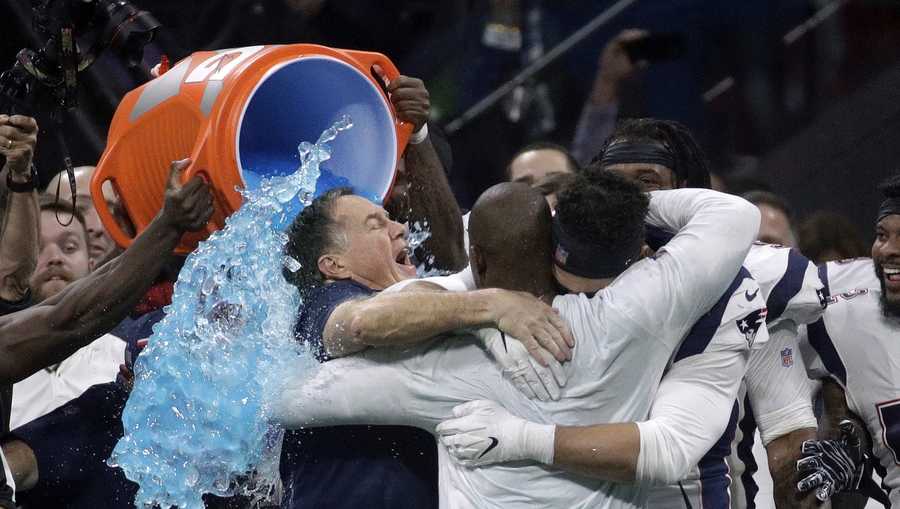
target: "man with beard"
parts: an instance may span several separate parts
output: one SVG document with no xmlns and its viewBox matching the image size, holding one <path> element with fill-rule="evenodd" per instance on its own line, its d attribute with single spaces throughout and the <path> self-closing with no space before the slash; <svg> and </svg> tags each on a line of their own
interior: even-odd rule
<svg viewBox="0 0 900 509">
<path fill-rule="evenodd" d="M 869 478 L 864 474 L 865 453 L 870 452 L 878 461 L 875 467 L 881 475 L 893 506 L 900 506 L 900 373 L 897 361 L 900 357 L 900 229 L 900 175 L 889 179 L 880 186 L 884 196 L 875 224 L 875 241 L 872 247 L 872 259 L 858 259 L 841 262 L 830 262 L 820 267 L 820 275 L 829 293 L 829 304 L 822 319 L 808 326 L 808 350 L 803 351 L 811 377 L 833 380 L 845 391 L 846 409 L 842 414 L 826 407 L 827 420 L 836 422 L 855 414 L 865 426 L 872 443 L 865 444 L 861 433 L 848 423 L 841 423 L 841 436 L 838 440 L 809 441 L 802 446 L 806 457 L 798 463 L 798 469 L 806 476 L 797 486 L 802 491 L 815 489 L 818 498 L 823 501 L 836 492 L 852 490 Z M 877 285 L 872 285 L 871 274 L 877 278 Z"/>
<path fill-rule="evenodd" d="M 76 187 L 74 197 L 70 188 L 67 172 L 63 171 L 55 175 L 51 180 L 46 189 L 46 193 L 53 196 L 59 195 L 60 199 L 71 202 L 83 216 L 88 238 L 90 259 L 96 268 L 110 258 L 121 252 L 107 232 L 99 217 L 94 205 L 90 190 L 90 182 L 96 168 L 92 166 L 79 166 L 74 169 Z M 118 198 L 109 182 L 105 182 L 102 188 L 103 198 L 119 224 L 125 232 L 133 233 L 133 228 L 121 211 Z"/>
<path fill-rule="evenodd" d="M 6 435 L 9 430 L 9 414 L 13 384 L 48 366 L 59 362 L 114 327 L 133 309 L 170 258 L 160 255 L 174 250 L 184 233 L 197 230 L 206 225 L 212 212 L 212 198 L 207 185 L 198 177 L 182 185 L 182 173 L 191 162 L 186 159 L 172 163 L 161 211 L 123 254 L 87 276 L 69 285 L 54 295 L 26 309 L 0 317 L 0 433 Z M 14 493 L 17 485 L 28 487 L 26 479 L 33 483 L 37 480 L 28 466 L 34 467 L 38 464 L 52 464 L 53 460 L 42 462 L 39 453 L 19 450 L 14 455 L 5 450 L 1 457 L 4 475 L 0 479 L 0 508 L 15 508 Z M 71 428 L 56 437 L 71 439 Z"/>
<path fill-rule="evenodd" d="M 114 335 L 105 334 L 59 363 L 42 369 L 14 385 L 14 396 L 9 425 L 14 428 L 41 416 L 81 394 L 86 389 L 96 383 L 108 382 L 114 379 L 125 350 L 125 343 Z M 37 267 L 29 281 L 35 302 L 40 302 L 55 295 L 74 282 L 88 275 L 95 265 L 89 253 L 90 240 L 84 216 L 67 201 L 58 201 L 52 196 L 44 194 L 39 197 L 40 217 L 40 241 Z"/>
</svg>

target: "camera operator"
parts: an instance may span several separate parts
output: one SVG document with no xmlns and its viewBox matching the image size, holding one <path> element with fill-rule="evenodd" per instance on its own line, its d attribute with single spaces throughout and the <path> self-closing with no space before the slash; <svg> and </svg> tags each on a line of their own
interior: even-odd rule
<svg viewBox="0 0 900 509">
<path fill-rule="evenodd" d="M 8 432 L 11 385 L 40 369 L 60 361 L 118 324 L 143 296 L 169 258 L 158 254 L 173 251 L 184 232 L 198 230 L 206 224 L 212 212 L 212 198 L 205 184 L 198 176 L 182 186 L 181 173 L 191 162 L 186 159 L 172 163 L 162 209 L 148 227 L 123 254 L 86 277 L 70 285 L 55 295 L 27 309 L 0 317 L 0 382 L 3 388 L 1 426 L 4 434 Z M 13 485 L 11 472 L 3 458 L 6 485 Z M 0 496 L 0 507 L 15 507 L 8 502 Z"/>
<path fill-rule="evenodd" d="M 36 187 L 36 177 L 32 169 L 32 159 L 35 147 L 38 126 L 34 119 L 23 116 L 0 115 L 0 153 L 7 159 L 0 175 L 0 262 L 0 315 L 23 309 L 29 302 L 29 279 L 36 266 L 38 251 L 38 211 Z"/>
</svg>

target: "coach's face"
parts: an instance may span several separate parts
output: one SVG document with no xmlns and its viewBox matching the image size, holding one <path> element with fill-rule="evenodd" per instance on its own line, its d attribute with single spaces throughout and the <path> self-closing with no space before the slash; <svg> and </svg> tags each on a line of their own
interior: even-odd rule
<svg viewBox="0 0 900 509">
<path fill-rule="evenodd" d="M 876 226 L 876 239 L 872 247 L 872 257 L 874 262 L 876 273 L 880 281 L 882 292 L 882 303 L 885 313 L 892 316 L 900 317 L 900 215 L 889 215 L 878 222 Z"/>
<path fill-rule="evenodd" d="M 335 259 L 343 276 L 354 280 L 374 290 L 381 290 L 393 284 L 416 276 L 416 268 L 410 261 L 406 237 L 407 231 L 406 226 L 391 220 L 384 209 L 359 196 L 349 195 L 338 198 L 335 204 L 335 217 L 345 239 L 345 250 Z"/>
</svg>

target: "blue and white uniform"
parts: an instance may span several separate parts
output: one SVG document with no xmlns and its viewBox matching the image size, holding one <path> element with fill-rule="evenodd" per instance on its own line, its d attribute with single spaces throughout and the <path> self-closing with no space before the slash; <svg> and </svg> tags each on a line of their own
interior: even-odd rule
<svg viewBox="0 0 900 509">
<path fill-rule="evenodd" d="M 822 266 L 821 274 L 829 294 L 828 307 L 822 319 L 807 327 L 807 333 L 803 339 L 803 354 L 811 378 L 832 378 L 844 389 L 848 408 L 862 419 L 873 441 L 873 451 L 878 460 L 884 485 L 889 489 L 892 506 L 900 508 L 900 319 L 887 317 L 883 314 L 880 302 L 881 290 L 871 259 L 857 259 L 843 262 L 830 262 Z"/>
<path fill-rule="evenodd" d="M 770 340 L 762 348 L 753 350 L 737 399 L 732 406 L 729 423 L 725 432 L 694 469 L 690 477 L 677 484 L 653 489 L 650 507 L 683 508 L 689 505 L 695 508 L 717 509 L 754 507 L 758 489 L 754 477 L 758 466 L 752 452 L 755 433 L 758 426 L 764 445 L 779 437 L 798 429 L 817 427 L 811 406 L 809 385 L 801 362 L 796 362 L 798 327 L 820 318 L 824 305 L 824 297 L 815 266 L 795 250 L 767 244 L 755 243 L 743 264 L 759 285 L 768 310 L 766 320 Z M 686 402 L 695 397 L 691 383 L 698 370 L 681 366 L 684 357 L 676 356 L 662 381 L 663 385 L 677 380 L 686 387 L 680 398 Z M 659 413 L 654 405 L 654 416 Z"/>
<path fill-rule="evenodd" d="M 640 421 L 646 419 L 666 365 L 683 338 L 732 283 L 758 225 L 758 211 L 741 200 L 706 190 L 691 189 L 653 193 L 649 220 L 668 229 L 681 231 L 656 257 L 638 261 L 596 296 L 562 295 L 552 303 L 571 326 L 576 340 L 572 361 L 565 366 L 569 379 L 560 401 L 530 401 L 505 380 L 476 339 L 442 340 L 403 350 L 373 350 L 324 364 L 313 380 L 289 383 L 278 407 L 279 420 L 290 426 L 358 423 L 414 425 L 432 431 L 439 422 L 451 417 L 454 405 L 474 399 L 491 399 L 532 422 L 566 425 Z M 639 485 L 590 480 L 539 465 L 469 469 L 454 464 L 443 448 L 439 448 L 441 507 L 572 507 L 633 508 L 645 506 L 646 490 Z M 743 277 L 731 288 L 734 306 L 725 310 L 735 330 L 747 315 L 760 312 L 761 302 L 747 302 L 744 295 L 758 290 L 751 278 Z M 756 335 L 742 333 L 730 335 L 715 347 L 742 363 Z M 654 429 L 641 429 L 642 437 L 653 435 Z M 638 467 L 653 468 L 648 457 Z M 707 249 L 711 241 L 723 251 Z"/>
</svg>

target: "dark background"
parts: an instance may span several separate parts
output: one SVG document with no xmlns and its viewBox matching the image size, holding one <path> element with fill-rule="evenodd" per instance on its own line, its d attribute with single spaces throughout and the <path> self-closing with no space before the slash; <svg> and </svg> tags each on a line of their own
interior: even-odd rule
<svg viewBox="0 0 900 509">
<path fill-rule="evenodd" d="M 700 136 L 717 172 L 772 189 L 786 196 L 801 216 L 821 208 L 845 213 L 868 234 L 877 202 L 875 183 L 900 168 L 900 100 L 900 3 L 886 0 L 750 0 L 643 0 L 636 3 L 525 85 L 546 85 L 550 92 L 553 128 L 542 132 L 538 127 L 548 116 L 531 110 L 518 122 L 510 122 L 502 103 L 449 136 L 455 153 L 451 182 L 462 206 L 468 207 L 481 190 L 499 180 L 511 154 L 526 143 L 540 139 L 568 145 L 597 69 L 598 56 L 605 42 L 623 28 L 637 27 L 659 32 L 679 32 L 686 36 L 687 54 L 681 59 L 651 66 L 628 84 L 620 110 L 622 116 L 653 116 L 683 121 Z M 374 2 L 355 0 L 237 0 L 203 1 L 137 0 L 132 3 L 150 11 L 163 25 L 155 42 L 146 48 L 143 66 L 128 70 L 117 56 L 107 53 L 81 76 L 80 108 L 63 116 L 62 125 L 45 112 L 37 114 L 42 128 L 36 163 L 44 181 L 62 168 L 62 153 L 56 134 L 61 132 L 76 165 L 96 163 L 104 147 L 108 124 L 123 93 L 147 80 L 147 71 L 165 52 L 174 62 L 195 51 L 269 43 L 310 42 L 345 48 L 380 51 L 388 55 L 403 73 L 424 79 L 431 93 L 434 119 L 444 125 L 520 70 L 525 63 L 523 52 L 505 52 L 485 47 L 480 38 L 497 4 L 519 4 L 519 9 L 541 8 L 540 36 L 545 52 L 614 2 L 593 0 L 396 1 Z M 44 42 L 31 28 L 31 4 L 26 0 L 0 0 L 3 11 L 0 67 L 9 67 L 20 47 L 39 47 Z M 796 41 L 786 42 L 784 36 L 828 5 L 837 9 Z M 718 84 L 724 84 L 716 95 L 708 93 Z"/>
</svg>

